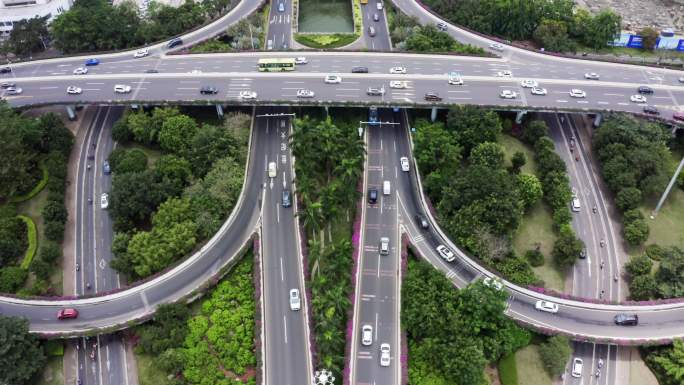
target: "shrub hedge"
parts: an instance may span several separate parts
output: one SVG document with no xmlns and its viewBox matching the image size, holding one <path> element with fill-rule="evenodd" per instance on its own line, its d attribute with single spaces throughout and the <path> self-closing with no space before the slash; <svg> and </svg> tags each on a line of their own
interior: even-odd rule
<svg viewBox="0 0 684 385">
<path fill-rule="evenodd" d="M 27 270 L 31 264 L 33 259 L 36 254 L 38 243 L 36 226 L 34 222 L 30 217 L 22 215 L 17 216 L 24 221 L 27 227 L 28 241 L 28 247 L 24 256 L 23 260 L 21 264 L 21 268 Z"/>
</svg>

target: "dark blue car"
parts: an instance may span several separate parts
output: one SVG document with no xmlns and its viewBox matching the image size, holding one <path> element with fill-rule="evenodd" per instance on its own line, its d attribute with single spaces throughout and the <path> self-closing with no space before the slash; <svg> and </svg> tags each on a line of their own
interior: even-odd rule
<svg viewBox="0 0 684 385">
<path fill-rule="evenodd" d="M 87 66 L 95 66 L 99 64 L 99 59 L 93 58 L 89 59 L 85 62 L 86 67 Z"/>
</svg>

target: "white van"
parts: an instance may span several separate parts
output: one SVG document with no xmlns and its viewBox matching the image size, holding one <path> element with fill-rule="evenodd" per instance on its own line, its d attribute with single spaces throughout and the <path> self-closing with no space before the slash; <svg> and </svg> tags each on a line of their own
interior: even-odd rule
<svg viewBox="0 0 684 385">
<path fill-rule="evenodd" d="M 391 193 L 391 188 L 390 181 L 384 181 L 383 184 L 383 194 L 386 195 L 390 195 Z"/>
<path fill-rule="evenodd" d="M 274 162 L 270 162 L 268 165 L 268 174 L 270 178 L 275 178 L 277 174 L 276 163 Z"/>
</svg>

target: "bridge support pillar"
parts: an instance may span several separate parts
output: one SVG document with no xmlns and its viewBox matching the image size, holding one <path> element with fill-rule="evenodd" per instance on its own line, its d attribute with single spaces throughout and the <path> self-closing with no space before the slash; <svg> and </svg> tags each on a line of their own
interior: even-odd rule
<svg viewBox="0 0 684 385">
<path fill-rule="evenodd" d="M 521 124 L 522 122 L 523 117 L 527 114 L 527 112 L 526 110 L 522 110 L 517 112 L 515 122 L 517 124 Z"/>
<path fill-rule="evenodd" d="M 329 106 L 325 105 L 327 106 L 324 106 L 326 115 L 327 118 L 329 115 Z"/>
<path fill-rule="evenodd" d="M 679 175 L 684 167 L 684 156 L 680 162 L 675 172 L 660 199 L 656 207 L 649 217 L 652 219 L 654 219 L 656 215 L 657 215 L 677 180 Z"/>
<path fill-rule="evenodd" d="M 221 104 L 216 104 L 216 111 L 219 119 L 223 119 L 224 115 L 224 113 L 223 108 Z"/>
<path fill-rule="evenodd" d="M 437 107 L 432 107 L 431 112 L 431 121 L 434 122 L 436 121 L 437 117 L 437 111 L 438 111 Z"/>
</svg>

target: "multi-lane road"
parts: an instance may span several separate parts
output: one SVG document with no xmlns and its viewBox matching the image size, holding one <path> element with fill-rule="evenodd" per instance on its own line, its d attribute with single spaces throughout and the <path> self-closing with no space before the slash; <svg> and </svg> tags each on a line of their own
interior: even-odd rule
<svg viewBox="0 0 684 385">
<path fill-rule="evenodd" d="M 297 202 L 293 192 L 293 159 L 289 144 L 292 122 L 290 116 L 262 116 L 287 113 L 287 109 L 262 107 L 256 110 L 255 129 L 263 140 L 258 143 L 259 155 L 264 157 L 264 166 L 262 170 L 263 196 L 261 220 L 263 307 L 264 342 L 263 346 L 264 378 L 266 384 L 298 385 L 311 383 L 312 366 L 309 341 L 308 304 L 305 294 L 304 266 L 301 252 L 296 213 Z M 300 301 L 299 309 L 292 308 L 289 297 L 291 289 L 298 289 Z M 268 164 L 274 164 L 276 171 L 274 177 L 269 176 Z M 289 204 L 283 204 L 283 191 L 290 192 Z"/>
</svg>

